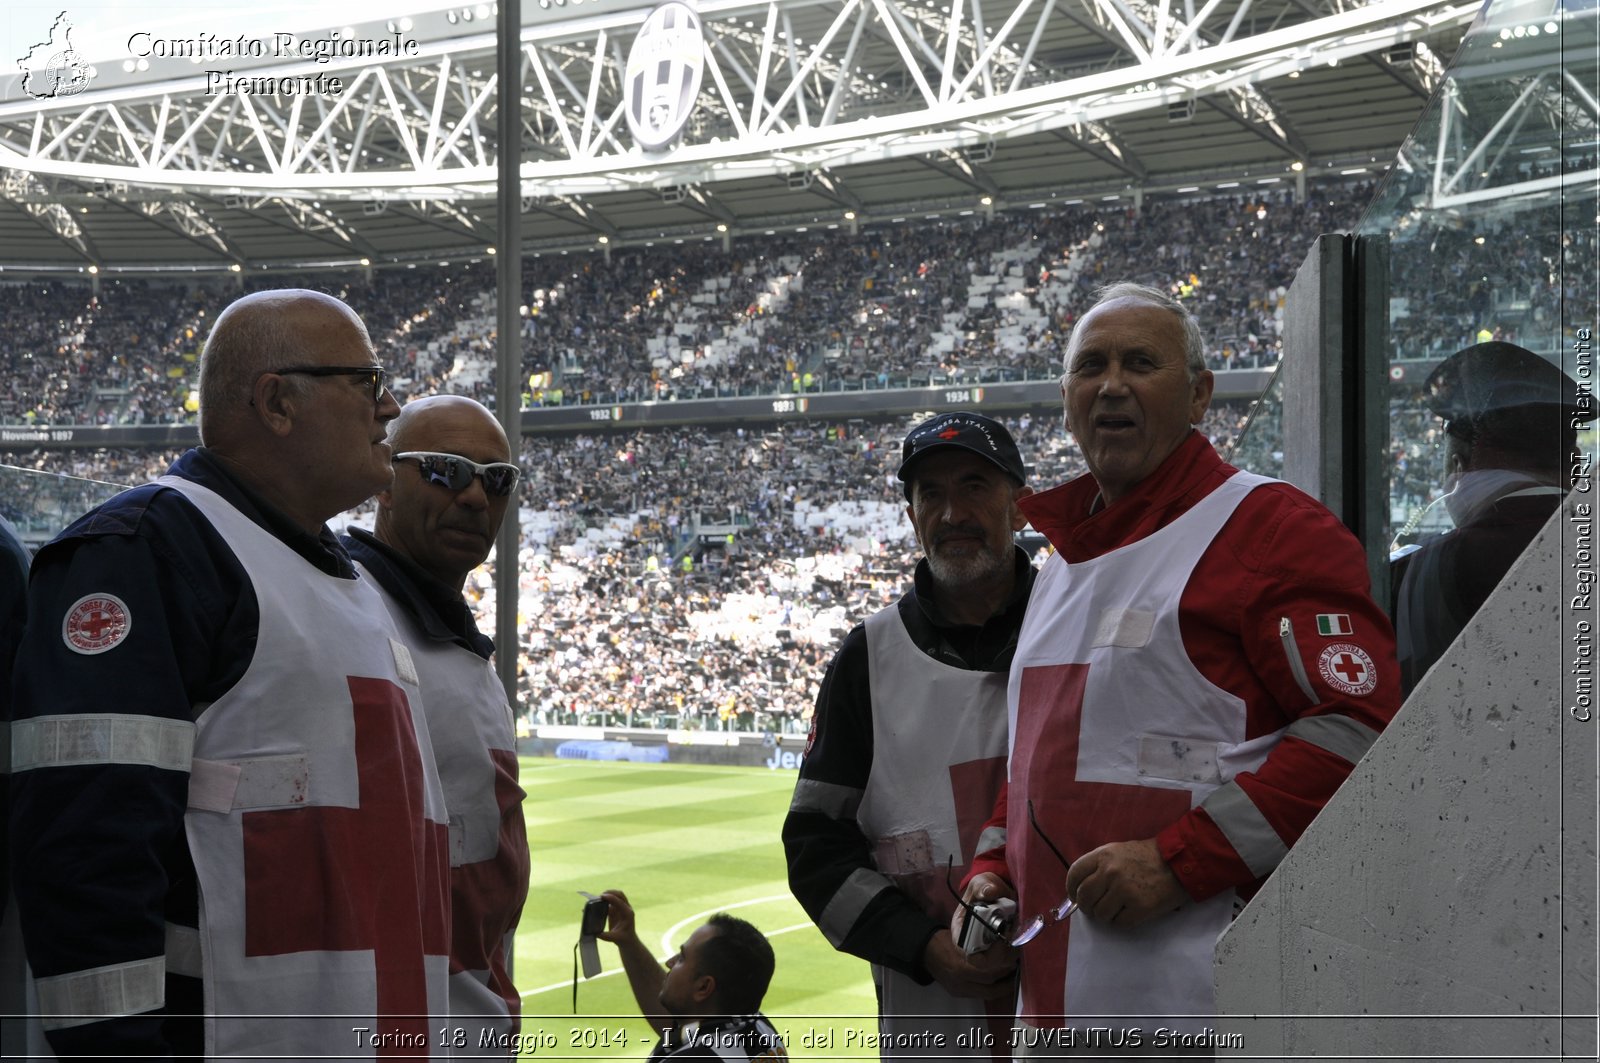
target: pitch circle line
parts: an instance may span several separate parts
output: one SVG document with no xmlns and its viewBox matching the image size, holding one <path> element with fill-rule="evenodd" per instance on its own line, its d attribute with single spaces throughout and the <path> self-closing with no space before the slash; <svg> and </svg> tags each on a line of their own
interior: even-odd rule
<svg viewBox="0 0 1600 1063">
<path fill-rule="evenodd" d="M 661 937 L 662 955 L 670 956 L 677 952 L 677 947 L 673 942 L 684 928 L 692 925 L 697 926 L 714 914 L 781 900 L 796 903 L 791 893 L 782 893 L 733 903 L 706 910 L 689 916 L 670 927 Z"/>
</svg>

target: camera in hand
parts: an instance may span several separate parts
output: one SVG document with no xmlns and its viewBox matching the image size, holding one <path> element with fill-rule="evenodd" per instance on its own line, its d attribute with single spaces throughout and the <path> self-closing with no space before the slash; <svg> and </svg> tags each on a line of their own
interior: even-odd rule
<svg viewBox="0 0 1600 1063">
<path fill-rule="evenodd" d="M 605 929 L 609 910 L 609 902 L 602 898 L 592 898 L 585 903 L 581 916 L 580 933 L 581 937 L 594 937 Z"/>
<path fill-rule="evenodd" d="M 1008 898 L 1002 898 L 992 902 L 975 904 L 963 922 L 957 944 L 967 956 L 983 952 L 1002 937 L 1008 935 L 1017 911 L 1016 901 Z"/>
</svg>

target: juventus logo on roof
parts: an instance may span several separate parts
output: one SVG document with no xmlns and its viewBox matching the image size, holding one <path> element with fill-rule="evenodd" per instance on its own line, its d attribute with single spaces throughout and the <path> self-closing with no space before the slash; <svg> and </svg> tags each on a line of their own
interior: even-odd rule
<svg viewBox="0 0 1600 1063">
<path fill-rule="evenodd" d="M 671 0 L 655 8 L 645 19 L 629 53 L 625 71 L 626 99 L 626 120 L 637 144 L 646 151 L 664 150 L 680 135 L 692 112 L 704 73 L 704 45 L 699 15 L 681 0 Z"/>
</svg>

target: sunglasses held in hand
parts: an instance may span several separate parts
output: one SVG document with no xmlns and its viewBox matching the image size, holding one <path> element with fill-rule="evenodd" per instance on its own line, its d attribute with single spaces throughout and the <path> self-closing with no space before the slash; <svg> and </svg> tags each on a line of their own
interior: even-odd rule
<svg viewBox="0 0 1600 1063">
<path fill-rule="evenodd" d="M 457 493 L 469 486 L 475 477 L 481 477 L 487 494 L 498 497 L 509 495 L 514 490 L 521 473 L 517 466 L 502 462 L 479 464 L 458 455 L 434 452 L 404 452 L 394 456 L 395 461 L 416 461 L 425 480 Z"/>
<path fill-rule="evenodd" d="M 1078 908 L 1077 902 L 1065 898 L 1058 904 L 1021 924 L 1014 923 L 1011 917 L 1016 909 L 1014 903 L 1007 908 L 994 904 L 982 904 L 975 906 L 963 899 L 955 887 L 951 877 L 953 856 L 947 866 L 947 887 L 967 915 L 969 922 L 975 920 L 988 934 L 992 940 L 1004 940 L 1013 947 L 1020 947 L 1034 940 L 1047 926 L 1067 920 Z M 1069 868 L 1069 862 L 1038 824 L 1032 802 L 1030 798 L 1027 805 L 1031 827 L 1065 869 Z M 971 937 L 964 926 L 963 941 L 964 951 L 974 952 L 986 947 L 991 941 L 983 941 L 975 947 L 968 943 Z"/>
</svg>

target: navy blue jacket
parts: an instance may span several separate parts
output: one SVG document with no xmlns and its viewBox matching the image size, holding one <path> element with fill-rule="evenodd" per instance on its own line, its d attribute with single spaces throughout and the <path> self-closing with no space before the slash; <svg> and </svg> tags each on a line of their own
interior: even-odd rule
<svg viewBox="0 0 1600 1063">
<path fill-rule="evenodd" d="M 478 630 L 474 616 L 460 592 L 438 581 L 413 562 L 363 529 L 351 527 L 339 540 L 352 558 L 361 563 L 374 579 L 416 622 L 432 641 L 456 643 L 488 661 L 494 652 L 494 641 Z"/>
<path fill-rule="evenodd" d="M 9 523 L 0 516 L 0 584 L 0 703 L 8 702 L 14 654 L 26 619 L 26 589 L 30 562 L 28 554 Z M 9 902 L 10 878 L 8 862 L 9 846 L 3 843 L 9 804 L 9 762 L 0 765 L 0 918 L 4 915 Z"/>
<path fill-rule="evenodd" d="M 152 484 L 126 491 L 82 517 L 38 552 L 34 564 L 11 702 L 12 718 L 113 714 L 188 721 L 232 688 L 250 666 L 260 619 L 256 595 L 237 558 L 211 525 L 178 491 Z M 11 818 L 14 884 L 29 961 L 38 979 L 163 956 L 166 923 L 197 926 L 197 890 L 184 830 L 188 773 L 140 764 L 110 763 L 33 768 L 13 775 Z M 202 1053 L 200 980 L 168 973 L 164 1010 L 50 1031 L 49 1040 L 58 1055 L 102 1059 Z M 354 579 L 354 565 L 328 529 L 314 537 L 232 477 L 204 448 L 188 451 L 168 471 L 211 489 L 324 572 Z M 77 602 L 91 595 L 113 595 L 127 608 L 127 636 L 101 652 L 86 654 L 69 645 L 62 623 Z"/>
</svg>

